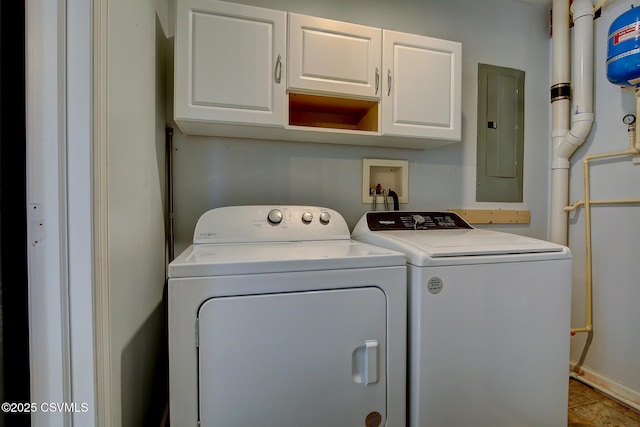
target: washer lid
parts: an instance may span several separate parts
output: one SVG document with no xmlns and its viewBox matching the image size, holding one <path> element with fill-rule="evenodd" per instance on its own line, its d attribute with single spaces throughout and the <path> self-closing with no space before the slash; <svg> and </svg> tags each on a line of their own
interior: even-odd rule
<svg viewBox="0 0 640 427">
<path fill-rule="evenodd" d="M 516 254 L 533 253 L 562 252 L 563 247 L 552 243 L 518 235 L 478 229 L 459 230 L 436 230 L 425 232 L 416 231 L 384 232 L 376 232 L 388 238 L 399 240 L 432 258 L 467 256 Z"/>
<path fill-rule="evenodd" d="M 358 240 L 405 253 L 410 264 L 418 266 L 499 262 L 510 262 L 540 259 L 570 258 L 570 251 L 566 247 L 545 241 L 519 235 L 488 230 L 474 229 L 453 213 L 416 212 L 406 213 L 399 212 L 396 219 L 388 213 L 377 215 L 365 214 L 354 229 L 353 237 Z M 407 216 L 411 217 L 418 216 L 420 220 L 427 218 L 427 224 L 422 228 L 415 229 L 411 220 L 406 220 Z M 428 218 L 444 218 L 441 226 L 437 220 L 432 226 Z"/>
<path fill-rule="evenodd" d="M 220 244 L 208 244 L 192 245 L 173 261 L 169 266 L 169 278 L 188 277 L 203 277 L 229 275 L 327 270 L 398 266 L 403 266 L 407 263 L 404 255 L 394 251 L 351 240 L 338 240 L 334 241 L 308 241 Z"/>
</svg>

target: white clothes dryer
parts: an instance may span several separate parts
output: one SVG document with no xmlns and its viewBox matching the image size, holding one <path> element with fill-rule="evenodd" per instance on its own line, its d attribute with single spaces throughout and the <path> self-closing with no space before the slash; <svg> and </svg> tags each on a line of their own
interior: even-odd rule
<svg viewBox="0 0 640 427">
<path fill-rule="evenodd" d="M 488 427 L 541 426 L 567 426 L 571 295 L 571 253 L 566 247 L 522 236 L 474 228 L 453 212 L 370 212 L 361 217 L 352 234 L 352 238 L 405 253 L 408 265 L 409 362 L 408 367 L 408 424 L 412 427 L 484 426 Z"/>
<path fill-rule="evenodd" d="M 338 212 L 324 208 L 300 206 L 238 206 L 214 209 L 203 214 L 195 228 L 193 244 L 170 264 L 168 287 L 170 425 L 211 427 L 354 426 L 406 426 L 406 265 L 404 256 L 400 253 L 351 240 L 346 222 Z"/>
</svg>

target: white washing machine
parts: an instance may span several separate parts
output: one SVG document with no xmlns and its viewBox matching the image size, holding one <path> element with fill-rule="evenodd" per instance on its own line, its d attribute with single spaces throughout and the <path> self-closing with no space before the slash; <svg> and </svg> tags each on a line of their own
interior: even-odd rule
<svg viewBox="0 0 640 427">
<path fill-rule="evenodd" d="M 352 233 L 352 238 L 405 253 L 408 264 L 409 307 L 408 424 L 412 427 L 460 427 L 567 426 L 571 288 L 571 254 L 568 248 L 547 242 L 516 235 L 473 228 L 452 212 L 370 212 L 363 216 Z"/>
<path fill-rule="evenodd" d="M 170 419 L 172 426 L 230 427 L 337 426 L 406 426 L 406 264 L 403 254 L 351 240 L 347 225 L 340 213 L 326 208 L 298 206 L 240 206 L 214 209 L 203 214 L 195 228 L 193 244 L 170 264 L 168 288 Z"/>
</svg>

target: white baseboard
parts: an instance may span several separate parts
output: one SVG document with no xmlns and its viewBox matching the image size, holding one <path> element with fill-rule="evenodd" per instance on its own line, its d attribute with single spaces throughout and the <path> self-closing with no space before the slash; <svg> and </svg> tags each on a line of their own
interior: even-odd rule
<svg viewBox="0 0 640 427">
<path fill-rule="evenodd" d="M 612 398 L 640 412 L 640 391 L 632 389 L 624 385 L 598 373 L 588 368 L 578 366 L 575 361 L 570 361 L 570 376 L 590 386 Z"/>
</svg>

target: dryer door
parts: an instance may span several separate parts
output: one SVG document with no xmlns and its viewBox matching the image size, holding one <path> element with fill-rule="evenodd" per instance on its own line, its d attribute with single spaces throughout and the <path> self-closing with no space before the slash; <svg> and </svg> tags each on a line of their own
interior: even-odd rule
<svg viewBox="0 0 640 427">
<path fill-rule="evenodd" d="M 337 290 L 212 298 L 202 305 L 199 312 L 199 410 L 201 426 L 230 427 L 260 426 L 265 427 L 300 426 L 310 427 L 376 425 L 385 425 L 386 415 L 386 297 L 378 287 Z"/>
</svg>

